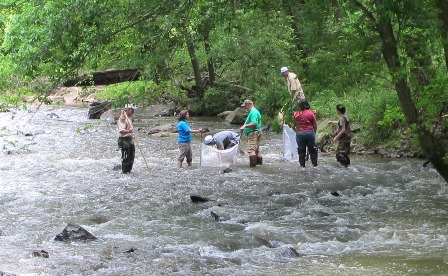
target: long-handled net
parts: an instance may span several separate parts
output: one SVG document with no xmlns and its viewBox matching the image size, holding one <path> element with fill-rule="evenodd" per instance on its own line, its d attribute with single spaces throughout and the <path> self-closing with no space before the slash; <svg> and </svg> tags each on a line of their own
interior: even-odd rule
<svg viewBox="0 0 448 276">
<path fill-rule="evenodd" d="M 223 150 L 219 150 L 212 146 L 201 146 L 201 166 L 210 167 L 227 167 L 231 164 L 235 163 L 237 159 L 238 149 L 239 145 L 236 145 L 231 148 Z"/>
<path fill-rule="evenodd" d="M 283 158 L 288 161 L 298 161 L 297 143 L 296 140 L 296 132 L 291 128 L 288 125 L 284 124 L 283 127 Z"/>
</svg>

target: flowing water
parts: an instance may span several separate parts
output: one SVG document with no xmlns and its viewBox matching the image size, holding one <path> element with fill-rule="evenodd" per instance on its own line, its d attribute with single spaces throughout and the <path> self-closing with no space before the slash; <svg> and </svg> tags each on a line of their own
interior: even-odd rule
<svg viewBox="0 0 448 276">
<path fill-rule="evenodd" d="M 299 168 L 297 163 L 283 161 L 281 157 L 282 135 L 266 132 L 262 139 L 263 165 L 251 170 L 247 156 L 240 154 L 230 173 L 224 173 L 222 168 L 199 167 L 200 134 L 195 134 L 192 145 L 194 151 L 193 168 L 176 170 L 177 136 L 155 137 L 139 132 L 136 159 L 132 173 L 126 175 L 112 169 L 121 159 L 116 143 L 116 126 L 104 120 L 87 120 L 87 108 L 63 107 L 42 107 L 33 112 L 0 113 L 0 141 L 3 148 L 0 159 L 0 271 L 22 275 L 307 275 L 448 275 L 448 194 L 443 180 L 434 169 L 422 167 L 423 160 L 409 159 L 389 159 L 352 155 L 352 166 L 346 169 L 338 165 L 333 155 L 319 155 L 319 167 Z M 63 242 L 53 240 L 69 223 L 78 223 L 96 236 L 98 240 Z M 238 129 L 215 118 L 192 118 L 189 123 L 193 128 L 208 127 L 212 130 Z M 135 126 L 146 130 L 158 124 L 177 123 L 176 118 L 146 117 L 137 113 Z M 199 204 L 192 203 L 189 195 L 198 195 L 215 200 Z M 50 258 L 32 257 L 34 250 L 46 250 Z M 289 248 L 299 252 L 299 257 L 282 256 Z M 138 148 L 148 160 L 149 172 Z M 211 212 L 219 216 L 219 220 L 212 219 Z"/>
</svg>

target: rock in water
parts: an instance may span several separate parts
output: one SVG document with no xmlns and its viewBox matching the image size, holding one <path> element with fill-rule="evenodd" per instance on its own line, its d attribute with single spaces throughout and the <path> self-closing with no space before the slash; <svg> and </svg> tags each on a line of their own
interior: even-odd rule
<svg viewBox="0 0 448 276">
<path fill-rule="evenodd" d="M 62 233 L 58 234 L 55 238 L 56 241 L 75 240 L 91 240 L 98 239 L 82 227 L 80 225 L 69 223 L 65 228 Z"/>
<path fill-rule="evenodd" d="M 193 203 L 201 203 L 210 201 L 211 200 L 200 196 L 194 195 L 190 195 L 190 199 L 191 199 Z"/>
<path fill-rule="evenodd" d="M 223 170 L 223 173 L 229 173 L 233 171 L 231 168 L 227 167 L 227 168 Z"/>
<path fill-rule="evenodd" d="M 336 196 L 340 196 L 340 195 L 337 191 L 333 191 L 332 193 L 331 191 L 331 195 Z"/>
<path fill-rule="evenodd" d="M 215 213 L 212 211 L 211 210 L 211 215 L 214 220 L 219 221 L 220 221 L 220 216 Z"/>
<path fill-rule="evenodd" d="M 294 249 L 290 247 L 289 248 L 283 251 L 282 251 L 281 255 L 284 257 L 288 258 L 292 258 L 299 257 L 299 253 Z"/>
<path fill-rule="evenodd" d="M 49 253 L 44 250 L 36 250 L 32 252 L 33 257 L 38 257 L 49 258 Z"/>
</svg>

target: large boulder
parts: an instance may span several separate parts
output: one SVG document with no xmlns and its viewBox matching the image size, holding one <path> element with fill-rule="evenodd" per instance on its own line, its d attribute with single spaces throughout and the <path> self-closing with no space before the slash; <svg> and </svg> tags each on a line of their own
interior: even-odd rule
<svg viewBox="0 0 448 276">
<path fill-rule="evenodd" d="M 58 234 L 55 238 L 56 241 L 77 240 L 93 240 L 97 239 L 96 237 L 79 225 L 77 224 L 69 223 L 65 228 L 62 233 Z"/>
<path fill-rule="evenodd" d="M 161 133 L 177 133 L 177 126 L 174 124 L 170 124 L 172 123 L 168 124 L 160 125 L 150 129 L 148 132 L 148 134 L 152 134 Z"/>
<path fill-rule="evenodd" d="M 88 114 L 88 118 L 91 119 L 100 119 L 102 114 L 111 108 L 112 102 L 108 101 L 103 101 L 105 102 L 93 102 L 90 106 Z"/>
<path fill-rule="evenodd" d="M 225 120 L 229 123 L 232 124 L 244 124 L 244 123 L 246 119 L 247 113 L 244 108 L 240 107 L 239 107 L 234 110 L 235 111 L 230 112 L 227 116 Z"/>
</svg>

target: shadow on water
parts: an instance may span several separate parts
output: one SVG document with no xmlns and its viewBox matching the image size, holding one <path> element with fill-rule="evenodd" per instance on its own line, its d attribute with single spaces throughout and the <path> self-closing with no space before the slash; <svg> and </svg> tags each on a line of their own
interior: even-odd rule
<svg viewBox="0 0 448 276">
<path fill-rule="evenodd" d="M 21 274 L 146 275 L 196 275 L 201 274 L 224 275 L 395 275 L 412 274 L 419 275 L 448 274 L 448 266 L 445 251 L 448 246 L 447 195 L 444 182 L 433 169 L 421 167 L 421 160 L 384 159 L 364 156 L 352 156 L 353 166 L 346 169 L 338 165 L 333 155 L 319 155 L 319 167 L 299 168 L 297 163 L 283 161 L 281 135 L 267 132 L 262 139 L 263 165 L 253 169 L 249 168 L 247 156 L 241 154 L 229 172 L 224 173 L 222 168 L 199 167 L 200 136 L 195 134 L 192 145 L 194 157 L 193 168 L 177 170 L 175 164 L 177 153 L 177 136 L 165 137 L 148 136 L 144 132 L 156 124 L 177 123 L 175 118 L 138 118 L 139 142 L 151 170 L 147 170 L 139 151 L 132 173 L 126 176 L 112 168 L 120 162 L 116 142 L 116 127 L 105 121 L 86 120 L 87 109 L 43 107 L 30 119 L 31 114 L 20 112 L 13 118 L 2 113 L 0 128 L 6 127 L 1 136 L 2 142 L 13 141 L 18 145 L 29 144 L 27 151 L 18 150 L 16 154 L 3 155 L 0 161 L 1 182 L 0 189 L 0 219 L 1 271 Z M 95 241 L 63 243 L 54 241 L 54 237 L 70 222 L 78 223 L 99 238 Z M 207 127 L 214 131 L 229 129 L 237 131 L 238 126 L 228 125 L 216 118 L 191 118 L 192 127 Z M 50 256 L 44 260 L 32 257 L 33 250 L 45 250 Z M 193 202 L 191 195 L 207 199 Z M 32 136 L 17 135 L 32 132 Z"/>
</svg>

